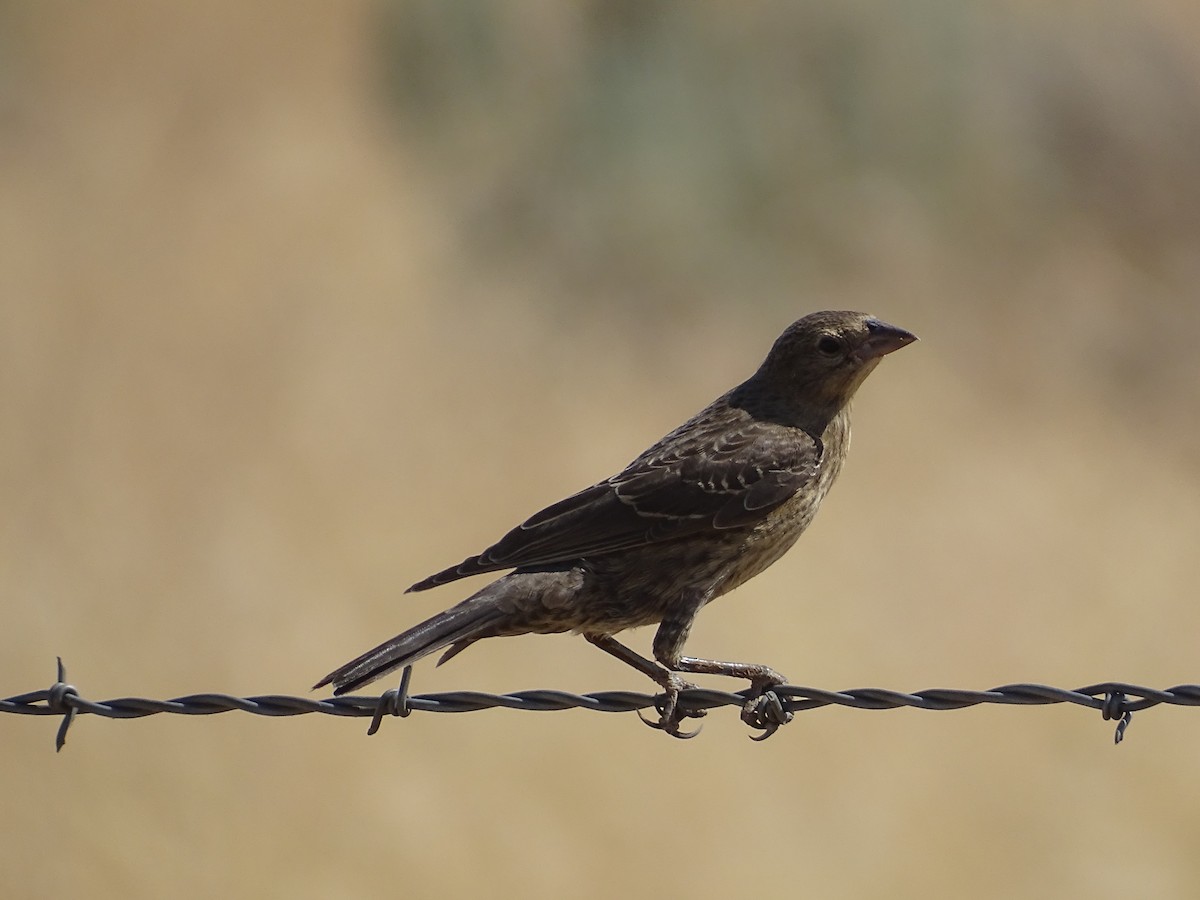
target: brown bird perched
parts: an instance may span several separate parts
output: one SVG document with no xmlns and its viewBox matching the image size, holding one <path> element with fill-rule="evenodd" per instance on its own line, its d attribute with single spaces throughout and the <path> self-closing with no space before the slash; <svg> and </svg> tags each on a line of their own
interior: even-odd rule
<svg viewBox="0 0 1200 900">
<path fill-rule="evenodd" d="M 783 332 L 756 373 L 650 447 L 617 474 L 536 513 L 483 552 L 414 584 L 408 591 L 421 591 L 476 574 L 515 569 L 461 602 L 376 647 L 327 675 L 315 687 L 332 684 L 339 696 L 446 647 L 439 664 L 484 637 L 572 631 L 653 679 L 663 690 L 656 726 L 680 738 L 683 713 L 676 699 L 689 684 L 678 673 L 716 674 L 748 679 L 753 689 L 741 716 L 750 725 L 771 732 L 776 727 L 763 719 L 763 694 L 786 679 L 767 666 L 683 656 L 684 643 L 699 609 L 761 572 L 781 557 L 806 529 L 841 468 L 850 439 L 849 400 L 883 356 L 916 340 L 909 332 L 859 312 L 825 311 L 802 317 Z M 652 662 L 615 640 L 617 631 L 657 623 Z"/>
</svg>

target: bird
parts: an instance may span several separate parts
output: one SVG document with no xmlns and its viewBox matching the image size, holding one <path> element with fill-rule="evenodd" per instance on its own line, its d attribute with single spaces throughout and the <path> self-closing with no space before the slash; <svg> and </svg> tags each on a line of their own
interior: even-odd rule
<svg viewBox="0 0 1200 900">
<path fill-rule="evenodd" d="M 481 552 L 413 584 L 405 593 L 424 591 L 475 575 L 512 570 L 463 600 L 326 674 L 313 689 L 332 685 L 336 696 L 351 692 L 440 650 L 439 666 L 480 639 L 499 636 L 572 632 L 651 678 L 661 689 L 657 720 L 642 720 L 678 738 L 695 736 L 680 723 L 704 711 L 684 709 L 678 702 L 681 691 L 694 687 L 683 675 L 708 674 L 746 679 L 750 684 L 741 719 L 770 736 L 780 720 L 769 712 L 770 690 L 787 680 L 769 666 L 686 656 L 683 648 L 699 610 L 774 564 L 804 533 L 841 470 L 850 439 L 850 400 L 882 357 L 918 340 L 915 334 L 859 311 L 818 311 L 802 317 L 784 329 L 755 373 L 645 450 L 618 473 L 538 511 Z M 657 624 L 650 660 L 615 639 L 617 632 Z"/>
</svg>

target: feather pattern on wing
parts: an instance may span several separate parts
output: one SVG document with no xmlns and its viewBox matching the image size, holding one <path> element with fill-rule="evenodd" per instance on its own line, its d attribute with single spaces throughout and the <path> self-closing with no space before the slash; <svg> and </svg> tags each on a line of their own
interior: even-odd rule
<svg viewBox="0 0 1200 900">
<path fill-rule="evenodd" d="M 512 568 L 553 565 L 657 543 L 707 530 L 752 527 L 785 502 L 815 476 L 821 459 L 821 442 L 800 429 L 747 415 L 737 428 L 731 428 L 728 416 L 731 410 L 728 395 L 645 451 L 620 473 L 541 510 L 478 555 L 413 585 L 409 591 L 422 590 L 475 574 Z"/>
</svg>

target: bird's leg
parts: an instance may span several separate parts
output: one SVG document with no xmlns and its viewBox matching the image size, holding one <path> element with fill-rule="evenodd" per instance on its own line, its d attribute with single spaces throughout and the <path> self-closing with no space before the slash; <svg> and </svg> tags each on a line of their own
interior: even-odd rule
<svg viewBox="0 0 1200 900">
<path fill-rule="evenodd" d="M 695 686 L 681 678 L 678 674 L 638 654 L 615 639 L 612 635 L 604 633 L 584 633 L 585 638 L 599 648 L 648 676 L 663 688 L 665 697 L 659 707 L 660 718 L 656 723 L 642 718 L 647 724 L 666 731 L 675 737 L 684 738 L 694 737 L 700 731 L 685 732 L 678 728 L 682 717 L 703 717 L 707 712 L 703 710 L 679 713 L 677 703 L 680 692 Z"/>
<path fill-rule="evenodd" d="M 780 725 L 791 721 L 792 713 L 784 709 L 775 695 L 770 689 L 786 682 L 786 677 L 765 665 L 730 662 L 683 656 L 682 650 L 696 612 L 702 603 L 696 604 L 690 616 L 664 618 L 656 635 L 653 646 L 655 658 L 668 670 L 693 674 L 713 674 L 746 679 L 750 681 L 753 693 L 743 706 L 741 717 L 746 724 L 765 733 L 756 739 L 764 739 L 774 733 Z"/>
<path fill-rule="evenodd" d="M 711 674 L 748 679 L 755 690 L 760 691 L 785 683 L 787 678 L 765 665 L 722 661 L 684 656 L 674 659 L 674 671 L 696 674 Z"/>
<path fill-rule="evenodd" d="M 776 695 L 771 689 L 787 681 L 783 675 L 765 665 L 730 662 L 681 656 L 676 662 L 677 671 L 700 674 L 714 674 L 748 679 L 751 683 L 752 693 L 742 708 L 741 717 L 746 724 L 765 733 L 753 739 L 762 740 L 774 733 L 778 727 L 791 721 L 793 714 L 784 708 Z"/>
</svg>

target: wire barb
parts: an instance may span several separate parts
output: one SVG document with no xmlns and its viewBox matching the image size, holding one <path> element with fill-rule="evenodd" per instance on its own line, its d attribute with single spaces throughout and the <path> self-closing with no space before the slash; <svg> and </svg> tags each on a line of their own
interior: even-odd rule
<svg viewBox="0 0 1200 900">
<path fill-rule="evenodd" d="M 379 697 L 376 709 L 367 733 L 369 737 L 378 732 L 384 716 L 389 714 L 393 716 L 406 717 L 411 714 L 408 691 L 412 673 L 412 665 L 404 666 L 399 688 L 386 691 Z"/>
<path fill-rule="evenodd" d="M 56 752 L 60 752 L 65 744 L 67 732 L 75 717 L 77 709 L 72 701 L 79 696 L 77 689 L 72 685 L 65 683 L 66 674 L 64 664 L 61 657 L 56 657 L 57 665 L 57 681 L 47 690 L 45 700 L 48 708 L 52 714 L 61 714 L 63 718 L 56 735 Z"/>
<path fill-rule="evenodd" d="M 127 697 L 103 701 L 86 700 L 66 679 L 65 667 L 59 658 L 56 681 L 47 689 L 0 699 L 0 713 L 62 717 L 56 736 L 56 749 L 62 750 L 68 730 L 79 713 L 117 719 L 133 719 L 162 713 L 199 716 L 238 711 L 262 716 L 281 717 L 314 713 L 346 717 L 371 717 L 370 735 L 377 732 L 385 715 L 406 717 L 414 711 L 454 713 L 496 708 L 540 711 L 582 709 L 604 712 L 628 712 L 660 708 L 666 697 L 616 690 L 579 695 L 553 690 L 531 690 L 499 695 L 470 691 L 410 695 L 411 667 L 406 667 L 399 687 L 378 697 L 352 696 L 320 699 L 275 695 L 240 697 L 214 693 L 192 695 L 166 700 Z M 734 693 L 704 688 L 689 688 L 680 692 L 676 702 L 686 717 L 702 715 L 708 709 L 724 706 L 740 707 L 744 721 L 763 732 L 758 739 L 772 735 L 796 713 L 828 706 L 875 710 L 909 707 L 927 710 L 954 710 L 979 705 L 1044 705 L 1066 703 L 1100 710 L 1105 721 L 1117 721 L 1114 742 L 1122 742 L 1133 713 L 1159 705 L 1200 706 L 1200 684 L 1184 684 L 1162 690 L 1117 682 L 1107 682 L 1069 690 L 1040 684 L 1016 683 L 982 691 L 935 688 L 909 693 L 877 688 L 831 691 L 797 685 L 777 685 L 762 694 L 753 688 Z"/>
<path fill-rule="evenodd" d="M 1114 745 L 1122 742 L 1126 730 L 1131 721 L 1132 713 L 1126 706 L 1126 700 L 1124 692 L 1117 690 L 1113 690 L 1106 693 L 1101 709 L 1104 721 L 1119 720 L 1115 730 L 1114 739 Z"/>
</svg>

